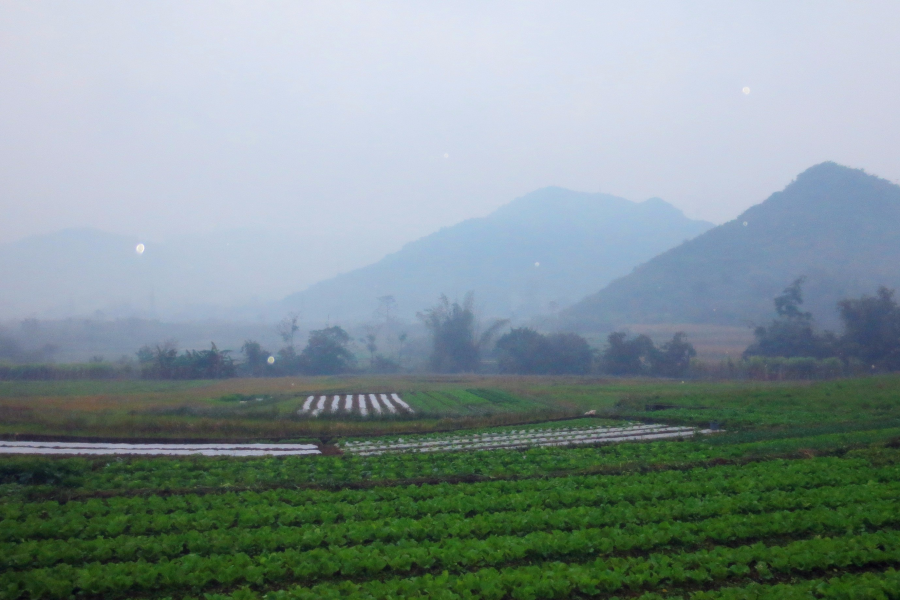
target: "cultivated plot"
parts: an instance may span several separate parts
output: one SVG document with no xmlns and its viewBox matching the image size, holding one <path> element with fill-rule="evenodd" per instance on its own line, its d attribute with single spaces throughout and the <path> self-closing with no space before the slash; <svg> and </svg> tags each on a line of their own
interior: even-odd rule
<svg viewBox="0 0 900 600">
<path fill-rule="evenodd" d="M 318 416 L 323 413 L 340 414 L 356 414 L 364 417 L 391 414 L 414 414 L 414 410 L 396 393 L 370 393 L 366 394 L 359 394 L 313 395 L 308 396 L 301 408 L 296 412 L 300 415 Z"/>
<path fill-rule="evenodd" d="M 698 434 L 709 434 L 711 430 L 698 430 L 694 428 L 653 424 L 632 424 L 620 427 L 585 427 L 517 430 L 491 433 L 469 434 L 446 436 L 430 436 L 412 440 L 400 438 L 393 441 L 348 441 L 341 445 L 346 452 L 362 455 L 375 455 L 390 452 L 420 452 L 465 451 L 521 448 L 528 447 L 618 443 L 628 441 L 647 441 L 688 438 Z"/>
</svg>

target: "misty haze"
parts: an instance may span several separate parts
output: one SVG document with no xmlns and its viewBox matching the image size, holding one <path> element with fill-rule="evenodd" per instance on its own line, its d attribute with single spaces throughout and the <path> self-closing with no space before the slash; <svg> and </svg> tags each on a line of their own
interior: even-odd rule
<svg viewBox="0 0 900 600">
<path fill-rule="evenodd" d="M 0 11 L 0 600 L 425 598 L 558 599 L 900 598 L 900 113 L 900 5 L 888 2 L 451 2 L 60 2 L 12 0 Z"/>
</svg>

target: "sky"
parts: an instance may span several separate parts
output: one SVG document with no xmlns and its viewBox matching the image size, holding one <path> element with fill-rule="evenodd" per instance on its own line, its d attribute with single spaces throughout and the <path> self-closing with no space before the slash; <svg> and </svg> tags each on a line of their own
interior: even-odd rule
<svg viewBox="0 0 900 600">
<path fill-rule="evenodd" d="M 313 244 L 308 261 L 328 254 L 334 271 L 371 262 L 411 240 L 470 217 L 483 216 L 516 197 L 550 184 L 637 200 L 660 196 L 693 217 L 723 223 L 782 187 L 809 166 L 829 159 L 900 181 L 900 34 L 900 3 L 803 1 L 693 2 L 465 2 L 137 1 L 81 2 L 5 0 L 0 13 L 0 243 L 70 227 L 89 227 L 156 240 L 249 227 L 295 235 L 299 256 Z"/>
</svg>

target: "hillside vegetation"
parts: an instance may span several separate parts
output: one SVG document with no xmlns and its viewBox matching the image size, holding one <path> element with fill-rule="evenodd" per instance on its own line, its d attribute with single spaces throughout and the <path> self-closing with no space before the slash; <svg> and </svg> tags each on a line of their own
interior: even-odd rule
<svg viewBox="0 0 900 600">
<path fill-rule="evenodd" d="M 900 286 L 900 272 L 896 269 L 900 256 L 900 186 L 858 170 L 826 162 L 801 173 L 794 182 L 736 218 L 656 257 L 567 310 L 561 317 L 569 328 L 588 330 L 607 330 L 625 323 L 679 323 L 737 325 L 764 322 L 771 311 L 771 299 L 798 276 L 805 276 L 805 306 L 823 327 L 836 327 L 838 300 L 874 293 L 880 285 Z"/>
</svg>

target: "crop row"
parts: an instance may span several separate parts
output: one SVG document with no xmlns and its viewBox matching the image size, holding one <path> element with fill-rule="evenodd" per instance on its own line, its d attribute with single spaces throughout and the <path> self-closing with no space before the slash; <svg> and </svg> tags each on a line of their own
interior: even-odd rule
<svg viewBox="0 0 900 600">
<path fill-rule="evenodd" d="M 487 568 L 458 575 L 447 573 L 407 578 L 356 582 L 346 581 L 275 591 L 265 594 L 265 600 L 391 600 L 397 598 L 452 600 L 464 598 L 542 600 L 627 594 L 642 590 L 654 590 L 641 595 L 637 600 L 657 600 L 689 597 L 693 600 L 736 600 L 836 598 L 843 600 L 897 598 L 900 591 L 900 573 L 891 568 L 882 573 L 866 573 L 776 585 L 760 583 L 696 592 L 692 594 L 671 593 L 672 589 L 720 586 L 752 580 L 768 581 L 777 576 L 794 578 L 819 574 L 838 568 L 882 568 L 900 563 L 900 535 L 892 531 L 795 541 L 783 546 L 768 546 L 761 543 L 735 548 L 724 547 L 670 555 L 652 554 L 648 557 L 612 559 L 601 558 L 585 564 L 548 563 L 499 570 Z M 232 595 L 206 594 L 207 600 L 247 600 L 258 596 L 246 589 Z"/>
<path fill-rule="evenodd" d="M 520 477 L 573 471 L 599 466 L 613 466 L 641 462 L 664 464 L 700 463 L 715 458 L 740 455 L 729 448 L 717 448 L 674 442 L 655 442 L 636 444 L 620 444 L 599 452 L 595 449 L 534 448 L 527 451 L 501 451 L 472 453 L 408 454 L 399 453 L 370 457 L 344 456 L 324 456 L 311 460 L 304 458 L 279 458 L 236 461 L 232 459 L 198 458 L 180 461 L 164 460 L 132 460 L 111 463 L 96 471 L 87 471 L 82 474 L 81 488 L 94 490 L 183 489 L 196 487 L 219 488 L 224 484 L 255 486 L 274 483 L 282 485 L 315 484 L 339 485 L 348 483 L 475 476 L 506 477 Z"/>
<path fill-rule="evenodd" d="M 483 540 L 446 540 L 437 544 L 377 544 L 303 552 L 294 550 L 261 554 L 253 557 L 241 552 L 208 556 L 188 555 L 169 561 L 154 562 L 93 563 L 79 569 L 66 565 L 0 575 L 0 592 L 7 598 L 66 598 L 74 592 L 108 598 L 137 593 L 162 593 L 240 585 L 271 586 L 291 581 L 308 585 L 327 579 L 414 576 L 426 572 L 464 573 L 473 569 L 552 561 L 585 561 L 599 555 L 635 553 L 673 547 L 695 547 L 704 543 L 731 544 L 776 536 L 819 535 L 896 526 L 900 521 L 899 504 L 895 500 L 842 508 L 717 517 L 700 522 L 618 528 L 598 528 L 569 532 L 535 533 L 522 536 L 493 536 Z M 892 530 L 859 537 L 859 542 L 807 539 L 807 546 L 782 549 L 776 553 L 762 544 L 734 548 L 722 547 L 691 557 L 616 557 L 600 559 L 603 569 L 593 568 L 591 588 L 578 588 L 579 593 L 609 593 L 625 586 L 632 589 L 667 582 L 672 584 L 697 583 L 751 574 L 751 568 L 761 577 L 797 569 L 806 571 L 836 564 L 841 566 L 900 561 L 900 532 Z M 561 575 L 545 565 L 538 571 L 558 587 L 580 578 Z"/>
<path fill-rule="evenodd" d="M 109 539 L 32 541 L 0 544 L 0 570 L 46 567 L 59 563 L 75 565 L 93 562 L 173 559 L 187 553 L 204 556 L 241 552 L 250 554 L 281 551 L 286 549 L 309 550 L 325 546 L 334 548 L 373 543 L 398 544 L 405 541 L 434 542 L 446 539 L 481 539 L 495 535 L 522 535 L 542 531 L 576 531 L 580 529 L 708 519 L 720 515 L 754 514 L 825 507 L 833 508 L 900 497 L 900 481 L 880 485 L 862 484 L 785 492 L 746 492 L 733 496 L 720 495 L 707 498 L 677 498 L 664 501 L 592 506 L 588 505 L 557 509 L 534 508 L 518 511 L 484 513 L 472 516 L 449 513 L 417 519 L 401 518 L 322 525 L 267 527 L 252 529 L 237 528 L 203 532 L 197 531 L 149 537 L 124 535 Z"/>
<path fill-rule="evenodd" d="M 179 497 L 145 499 L 144 513 L 132 498 L 126 502 L 136 512 L 129 512 L 111 498 L 111 512 L 99 514 L 100 500 L 64 504 L 46 503 L 42 513 L 30 512 L 0 521 L 0 540 L 7 542 L 31 539 L 55 539 L 113 537 L 124 534 L 137 535 L 247 527 L 279 526 L 408 517 L 415 518 L 445 513 L 468 515 L 535 508 L 562 508 L 585 505 L 596 506 L 621 502 L 659 501 L 672 498 L 682 500 L 749 491 L 797 490 L 826 486 L 844 486 L 871 481 L 894 481 L 900 478 L 900 467 L 864 467 L 856 461 L 823 459 L 812 461 L 776 461 L 737 467 L 729 465 L 686 472 L 671 471 L 610 477 L 594 476 L 571 478 L 396 488 L 360 491 L 322 492 L 279 490 L 262 494 L 250 493 L 202 497 L 207 503 L 195 510 L 170 511 L 158 509 L 178 504 Z"/>
<path fill-rule="evenodd" d="M 594 448 L 535 448 L 525 451 L 502 451 L 471 453 L 411 454 L 397 453 L 374 457 L 344 456 L 322 456 L 314 459 L 282 457 L 266 459 L 241 460 L 200 457 L 180 460 L 134 459 L 111 462 L 100 468 L 94 463 L 81 459 L 53 460 L 53 470 L 60 473 L 72 490 L 82 493 L 94 491 L 154 490 L 225 489 L 229 487 L 292 487 L 311 484 L 335 487 L 357 483 L 393 485 L 411 480 L 433 480 L 468 477 L 515 478 L 579 472 L 594 469 L 609 471 L 627 470 L 643 464 L 681 468 L 687 465 L 701 465 L 713 460 L 739 458 L 747 456 L 761 457 L 795 452 L 800 448 L 838 447 L 896 436 L 900 428 L 874 432 L 868 431 L 791 439 L 768 440 L 736 445 L 718 444 L 718 440 L 705 440 L 701 442 L 659 442 L 612 445 L 599 450 Z M 21 472 L 26 480 L 30 471 L 51 464 L 33 459 L 16 459 L 5 462 L 4 473 Z"/>
<path fill-rule="evenodd" d="M 614 428 L 599 428 L 595 431 L 580 433 L 546 433 L 514 432 L 504 434 L 486 435 L 479 438 L 462 437 L 423 441 L 409 441 L 348 443 L 343 446 L 346 451 L 365 456 L 378 455 L 390 452 L 430 452 L 491 450 L 515 448 L 553 446 L 568 446 L 592 444 L 609 444 L 630 441 L 649 441 L 662 439 L 689 438 L 695 435 L 696 429 L 686 427 L 657 425 L 637 425 L 637 426 Z"/>
<path fill-rule="evenodd" d="M 707 591 L 698 591 L 688 595 L 666 595 L 665 599 L 676 600 L 687 597 L 693 600 L 744 600 L 768 598 L 776 598 L 780 600 L 809 600 L 813 598 L 825 600 L 852 600 L 860 599 L 882 600 L 900 598 L 900 572 L 892 567 L 882 572 L 868 572 L 847 574 L 827 579 L 812 579 L 794 583 L 765 584 L 756 582 L 740 587 L 730 587 Z M 664 597 L 654 593 L 641 595 L 637 600 L 660 600 Z"/>
<path fill-rule="evenodd" d="M 776 460 L 739 465 L 723 465 L 682 470 L 665 470 L 647 473 L 627 473 L 614 476 L 592 475 L 450 484 L 446 482 L 416 486 L 383 486 L 366 489 L 316 490 L 277 489 L 262 491 L 176 494 L 167 496 L 116 496 L 106 499 L 93 498 L 83 501 L 12 502 L 0 503 L 0 520 L 7 522 L 62 517 L 69 519 L 130 515 L 189 513 L 231 508 L 273 506 L 279 509 L 311 503 L 351 505 L 374 501 L 404 502 L 453 497 L 472 501 L 473 496 L 484 494 L 562 491 L 568 489 L 622 491 L 630 486 L 652 484 L 660 490 L 656 494 L 668 494 L 666 486 L 688 484 L 708 486 L 708 493 L 740 490 L 758 486 L 829 485 L 867 481 L 866 477 L 889 478 L 900 476 L 900 464 L 873 469 L 869 462 L 859 459 L 824 457 L 811 460 Z"/>
</svg>

